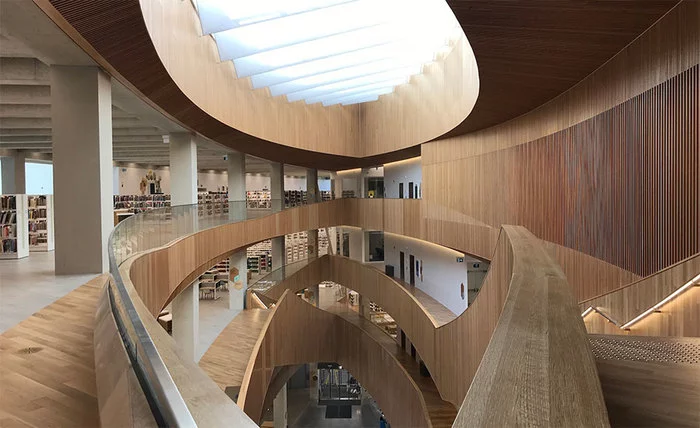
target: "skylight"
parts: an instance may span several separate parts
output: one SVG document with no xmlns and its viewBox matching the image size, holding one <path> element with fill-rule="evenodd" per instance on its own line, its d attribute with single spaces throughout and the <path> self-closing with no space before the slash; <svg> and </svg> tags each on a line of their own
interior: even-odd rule
<svg viewBox="0 0 700 428">
<path fill-rule="evenodd" d="M 268 87 L 273 97 L 284 96 L 290 102 L 304 101 L 308 104 L 321 103 L 325 106 L 340 104 L 346 105 L 378 100 L 379 96 L 393 92 L 395 87 L 409 82 L 411 76 L 421 73 L 423 66 L 437 59 L 438 55 L 449 51 L 455 38 L 461 35 L 461 29 L 445 0 L 195 0 L 204 33 L 212 35 L 217 44 L 221 61 L 233 61 L 238 78 L 250 77 L 254 89 Z"/>
</svg>

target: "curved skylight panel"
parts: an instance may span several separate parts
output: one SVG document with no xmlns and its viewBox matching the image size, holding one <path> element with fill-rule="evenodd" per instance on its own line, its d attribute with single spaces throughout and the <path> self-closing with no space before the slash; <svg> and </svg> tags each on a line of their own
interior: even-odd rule
<svg viewBox="0 0 700 428">
<path fill-rule="evenodd" d="M 367 92 L 372 91 L 382 90 L 388 87 L 394 88 L 394 87 L 408 82 L 408 78 L 402 77 L 382 81 L 366 85 L 330 92 L 321 93 L 320 95 L 312 96 L 304 99 L 307 104 L 312 104 L 320 102 L 327 103 L 336 99 Z"/>
<path fill-rule="evenodd" d="M 204 34 L 212 34 L 217 44 L 221 61 L 233 60 L 237 78 L 250 77 L 254 89 L 269 87 L 272 96 L 285 96 L 289 102 L 304 100 L 308 103 L 322 102 L 326 105 L 345 104 L 349 100 L 368 99 L 388 93 L 387 85 L 375 88 L 373 93 L 356 94 L 354 89 L 387 81 L 401 81 L 390 87 L 407 82 L 411 76 L 421 72 L 422 66 L 435 60 L 436 56 L 448 52 L 456 38 L 462 35 L 461 29 L 445 0 L 196 0 Z M 319 97 L 351 89 L 339 102 Z"/>
</svg>

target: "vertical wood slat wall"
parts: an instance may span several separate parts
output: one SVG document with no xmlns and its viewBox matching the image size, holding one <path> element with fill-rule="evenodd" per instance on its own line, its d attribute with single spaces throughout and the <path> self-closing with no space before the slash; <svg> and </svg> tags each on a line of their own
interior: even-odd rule
<svg viewBox="0 0 700 428">
<path fill-rule="evenodd" d="M 580 251 L 641 275 L 651 274 L 700 251 L 700 123 L 700 66 L 697 65 L 623 103 L 578 124 L 522 145 L 481 155 L 424 166 L 425 197 L 427 201 L 449 206 L 494 226 L 505 224 L 522 224 L 542 238 Z M 460 188 L 439 188 L 439 183 L 460 183 Z"/>
</svg>

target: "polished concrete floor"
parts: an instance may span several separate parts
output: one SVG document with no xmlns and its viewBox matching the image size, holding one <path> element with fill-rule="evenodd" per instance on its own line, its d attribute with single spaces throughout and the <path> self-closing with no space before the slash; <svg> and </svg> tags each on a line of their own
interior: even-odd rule
<svg viewBox="0 0 700 428">
<path fill-rule="evenodd" d="M 229 297 L 228 292 L 221 292 L 219 300 L 200 300 L 199 305 L 199 340 L 196 355 L 196 361 L 199 361 L 215 340 L 224 329 L 241 310 L 228 309 L 227 304 Z"/>
<path fill-rule="evenodd" d="M 304 389 L 289 389 L 288 394 L 288 427 L 293 428 L 375 428 L 380 427 L 379 423 L 380 413 L 370 397 L 366 397 L 361 406 L 352 406 L 352 418 L 342 419 L 326 419 L 325 416 L 326 407 L 318 405 L 315 399 L 311 399 L 309 389 Z"/>
<path fill-rule="evenodd" d="M 97 276 L 96 274 L 82 275 L 56 275 L 54 267 L 54 251 L 50 252 L 33 252 L 26 258 L 11 260 L 0 260 L 0 333 L 2 333 L 46 306 L 54 302 L 79 286 Z"/>
</svg>

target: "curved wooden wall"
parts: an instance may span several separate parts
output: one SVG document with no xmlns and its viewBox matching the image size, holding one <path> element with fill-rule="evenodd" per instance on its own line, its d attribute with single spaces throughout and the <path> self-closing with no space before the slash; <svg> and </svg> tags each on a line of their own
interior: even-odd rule
<svg viewBox="0 0 700 428">
<path fill-rule="evenodd" d="M 257 426 L 206 374 L 197 364 L 182 357 L 174 340 L 157 321 L 155 316 L 143 301 L 139 293 L 129 279 L 129 273 L 135 260 L 139 257 L 134 256 L 123 263 L 120 267 L 120 272 L 136 310 L 177 388 L 184 400 L 191 414 L 198 426 L 209 427 L 220 426 L 253 427 Z M 117 299 L 117 306 L 122 306 Z"/>
<path fill-rule="evenodd" d="M 423 198 L 430 203 L 444 206 L 495 227 L 504 224 L 522 224 L 542 239 L 579 251 L 641 276 L 649 275 L 700 251 L 700 95 L 700 1 L 683 1 L 656 24 L 607 63 L 572 89 L 543 106 L 512 121 L 464 136 L 422 145 L 423 179 Z M 446 190 L 460 182 L 459 192 Z"/>
<path fill-rule="evenodd" d="M 238 403 L 253 420 L 259 421 L 262 416 L 264 400 L 275 367 L 317 361 L 335 361 L 347 368 L 372 395 L 394 426 L 411 427 L 430 427 L 427 408 L 419 389 L 399 362 L 381 346 L 359 328 L 340 317 L 316 308 L 287 291 L 280 299 L 270 315 L 252 356 L 240 392 Z"/>
<path fill-rule="evenodd" d="M 183 289 L 210 266 L 232 254 L 240 248 L 277 236 L 318 228 L 344 225 L 401 234 L 452 248 L 485 260 L 491 259 L 496 243 L 498 230 L 480 224 L 465 217 L 446 212 L 421 200 L 340 199 L 322 203 L 289 209 L 266 217 L 228 224 L 205 230 L 178 240 L 169 245 L 140 255 L 134 259 L 129 275 L 131 281 L 144 303 L 155 316 Z M 617 288 L 622 284 L 638 278 L 626 272 L 603 262 L 562 247 L 545 244 L 563 268 L 578 300 L 582 300 Z M 430 216 L 442 215 L 453 220 L 434 219 Z M 149 239 L 145 236 L 139 239 Z"/>
<path fill-rule="evenodd" d="M 626 334 L 654 336 L 700 337 L 700 287 L 696 285 L 661 307 L 659 312 L 650 314 L 625 330 L 619 328 L 662 301 L 684 285 L 700 274 L 700 253 L 663 270 L 654 275 L 632 283 L 618 290 L 581 302 L 579 306 L 582 312 L 592 307 L 600 311 L 616 322 L 612 323 L 600 315 L 592 312 L 584 319 L 589 333 L 608 334 Z"/>
<path fill-rule="evenodd" d="M 502 315 L 501 311 L 507 299 L 519 299 L 518 306 L 521 310 L 528 305 L 521 300 L 531 298 L 532 311 L 550 312 L 547 306 L 552 305 L 562 312 L 545 322 L 553 332 L 558 328 L 567 329 L 568 341 L 577 336 L 582 344 L 573 339 L 567 351 L 551 349 L 550 361 L 560 358 L 569 362 L 572 356 L 581 353 L 579 364 L 586 366 L 590 355 L 578 311 L 565 279 L 539 241 L 522 228 L 508 227 L 499 240 L 488 275 L 475 302 L 455 320 L 440 327 L 427 310 L 400 284 L 372 266 L 340 256 L 325 256 L 313 262 L 267 291 L 266 296 L 277 298 L 287 290 L 296 291 L 327 280 L 342 284 L 381 306 L 392 316 L 414 345 L 430 372 L 443 398 L 459 407 L 462 402 Z M 524 315 L 506 317 L 514 324 L 502 329 L 509 329 L 518 324 L 518 334 L 532 338 L 539 333 L 523 334 L 536 318 L 531 312 Z M 595 377 L 595 368 L 580 369 Z M 499 355 L 509 354 L 502 349 L 489 351 Z M 513 347 L 516 340 L 503 338 Z M 489 399 L 496 400 L 501 391 Z M 595 384 L 589 384 L 585 388 L 595 388 Z M 517 358 L 526 358 L 521 352 Z M 500 382 L 492 379 L 493 384 Z"/>
</svg>

